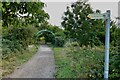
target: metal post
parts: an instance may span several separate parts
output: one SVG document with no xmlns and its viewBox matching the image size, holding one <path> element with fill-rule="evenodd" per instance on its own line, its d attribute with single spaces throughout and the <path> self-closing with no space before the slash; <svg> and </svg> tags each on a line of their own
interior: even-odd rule
<svg viewBox="0 0 120 80">
<path fill-rule="evenodd" d="M 105 57 L 104 70 L 104 79 L 107 80 L 108 80 L 109 68 L 109 49 L 110 35 L 110 10 L 107 10 L 108 18 L 107 19 L 106 28 L 105 41 Z"/>
</svg>

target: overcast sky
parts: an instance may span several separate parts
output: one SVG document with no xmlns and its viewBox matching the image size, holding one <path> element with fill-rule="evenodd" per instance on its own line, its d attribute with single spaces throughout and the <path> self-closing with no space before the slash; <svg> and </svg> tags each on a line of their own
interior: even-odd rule
<svg viewBox="0 0 120 80">
<path fill-rule="evenodd" d="M 54 25 L 61 26 L 61 19 L 62 21 L 61 17 L 62 17 L 64 12 L 66 9 L 66 7 L 71 5 L 71 3 L 76 1 L 78 0 L 55 0 L 57 1 L 53 0 L 40 0 L 43 2 L 48 6 L 44 8 L 46 12 L 50 15 L 50 19 L 49 20 L 50 24 Z M 120 1 L 120 0 L 108 0 L 110 1 L 106 0 L 89 0 L 89 2 L 91 6 L 93 9 L 94 10 L 98 9 L 102 11 L 102 13 L 106 12 L 106 10 L 111 10 L 111 16 L 114 21 L 116 16 L 117 18 L 118 14 L 118 1 Z"/>
</svg>

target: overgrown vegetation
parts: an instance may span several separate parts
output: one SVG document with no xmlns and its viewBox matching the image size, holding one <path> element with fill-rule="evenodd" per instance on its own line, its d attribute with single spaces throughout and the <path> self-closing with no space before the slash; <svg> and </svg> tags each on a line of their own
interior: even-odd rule
<svg viewBox="0 0 120 80">
<path fill-rule="evenodd" d="M 102 46 L 92 48 L 90 47 L 79 47 L 77 42 L 72 42 L 74 43 L 67 43 L 64 48 L 57 47 L 53 49 L 54 51 L 56 67 L 57 72 L 56 70 L 55 77 L 58 78 L 85 78 L 96 79 L 100 79 L 100 80 L 104 78 L 103 76 L 104 72 L 103 73 L 104 69 L 104 47 Z M 115 49 L 115 48 L 110 50 L 110 74 L 109 78 L 114 79 L 114 78 L 118 78 L 120 77 L 119 72 L 119 64 L 118 60 L 119 61 L 117 57 L 115 57 L 119 54 L 118 53 Z"/>
<path fill-rule="evenodd" d="M 19 69 L 19 66 L 27 61 L 35 54 L 37 50 L 34 45 L 30 45 L 27 49 L 22 51 L 22 55 L 21 52 L 17 51 L 15 52 L 11 52 L 11 54 L 10 54 L 5 57 L 3 57 L 2 62 L 0 65 L 1 68 L 2 66 L 2 76 L 4 77 L 8 75 L 14 71 L 15 69 Z"/>
<path fill-rule="evenodd" d="M 2 12 L 2 19 L 1 16 L 0 14 L 0 21 L 2 25 L 0 27 L 0 33 L 1 31 L 0 37 L 0 41 L 2 44 L 2 45 L 0 44 L 0 54 L 3 56 L 0 56 L 2 59 L 2 63 L 0 65 L 0 69 L 2 66 L 2 76 L 5 76 L 9 74 L 14 71 L 14 69 L 22 64 L 32 57 L 32 55 L 36 53 L 37 50 L 34 45 L 34 36 L 38 31 L 38 27 L 37 29 L 36 25 L 41 24 L 48 19 L 49 19 L 49 15 L 42 9 L 45 7 L 45 4 L 41 2 L 0 2 L 0 13 Z M 32 45 L 32 46 L 30 49 L 29 46 Z M 1 74 L 1 69 L 0 72 Z M 40 25 L 39 27 L 41 27 Z"/>
<path fill-rule="evenodd" d="M 32 48 L 33 49 L 29 50 L 29 45 L 34 45 L 35 36 L 34 36 L 38 31 L 47 29 L 48 30 L 54 33 L 55 35 L 56 40 L 53 40 L 53 35 L 50 34 L 46 32 L 40 34 L 37 40 L 39 46 L 39 41 L 42 42 L 42 39 L 47 43 L 51 42 L 56 44 L 56 48 L 53 49 L 55 53 L 55 57 L 57 68 L 57 70 L 55 76 L 58 78 L 95 78 L 103 78 L 104 54 L 105 35 L 105 26 L 106 20 L 92 20 L 87 18 L 87 15 L 91 13 L 101 13 L 101 11 L 99 10 L 93 11 L 91 7 L 87 2 L 79 0 L 79 1 L 73 3 L 69 6 L 67 7 L 62 18 L 62 20 L 61 24 L 63 29 L 60 29 L 59 26 L 54 26 L 49 24 L 47 20 L 48 20 L 50 16 L 44 10 L 45 4 L 42 2 L 4 2 L 0 3 L 0 13 L 2 10 L 2 18 L 0 17 L 0 29 L 0 40 L 2 44 L 0 44 L 0 50 L 2 53 L 2 58 L 3 64 L 0 64 L 1 67 L 3 67 L 3 76 L 4 76 L 10 73 L 14 70 L 14 68 L 30 58 L 35 52 L 36 48 L 32 47 Z M 120 73 L 120 36 L 120 30 L 117 26 L 115 22 L 111 20 L 110 37 L 111 37 L 110 44 L 110 78 L 120 77 L 119 75 Z M 1 17 L 1 12 L 0 15 Z"/>
<path fill-rule="evenodd" d="M 47 21 L 49 19 L 49 15 L 43 9 L 45 6 L 46 5 L 42 2 L 0 2 L 0 19 L 2 19 L 1 21 L 0 24 L 0 42 L 3 44 L 0 44 L 0 50 L 2 54 L 1 58 L 3 63 L 0 64 L 0 68 L 1 66 L 3 69 L 3 76 L 5 76 L 9 74 L 14 70 L 16 66 L 18 66 L 32 57 L 33 54 L 36 53 L 35 42 L 35 35 L 38 31 L 46 29 L 49 30 L 55 34 L 55 36 L 60 37 L 62 34 L 62 37 L 64 37 L 63 30 L 59 28 L 57 27 L 59 26 L 54 26 L 50 25 Z M 43 36 L 46 43 L 49 42 L 54 43 L 53 41 L 53 37 L 50 33 L 46 33 L 45 31 L 45 33 L 39 36 L 38 39 L 42 38 Z M 28 50 L 30 45 L 33 45 L 34 47 L 31 48 L 31 50 Z M 2 18 L 1 17 L 1 11 L 2 13 Z M 58 42 L 61 40 L 57 41 Z M 60 46 L 60 43 L 59 44 Z"/>
<path fill-rule="evenodd" d="M 88 18 L 87 17 L 88 14 L 93 13 L 101 13 L 101 11 L 100 10 L 96 10 L 96 12 L 93 11 L 91 7 L 87 2 L 79 0 L 79 1 L 72 3 L 71 6 L 67 6 L 66 10 L 62 18 L 63 20 L 61 23 L 65 31 L 64 32 L 66 36 L 66 39 L 69 39 L 70 43 L 69 44 L 70 46 L 66 48 L 67 47 L 59 48 L 54 48 L 56 61 L 57 68 L 56 77 L 59 78 L 61 77 L 66 78 L 95 78 L 93 79 L 101 78 L 99 79 L 103 78 L 104 64 L 104 49 L 103 47 L 101 48 L 100 46 L 104 46 L 105 44 L 105 27 L 106 20 L 92 20 Z M 113 78 L 120 77 L 120 70 L 119 72 L 120 67 L 119 65 L 120 63 L 120 59 L 119 61 L 120 55 L 120 51 L 119 53 L 120 47 L 119 49 L 120 45 L 119 42 L 120 30 L 117 26 L 115 22 L 111 20 L 110 34 L 111 39 L 110 40 L 110 63 L 109 78 Z M 76 43 L 75 44 L 71 42 L 75 42 L 76 40 Z M 65 47 L 67 45 L 66 43 Z"/>
<path fill-rule="evenodd" d="M 96 20 L 90 19 L 86 16 L 88 16 L 88 14 L 94 13 L 98 13 L 98 14 L 102 12 L 99 10 L 97 10 L 94 12 L 91 7 L 88 3 L 84 1 L 78 0 L 78 1 L 71 4 L 71 6 L 67 6 L 66 11 L 64 13 L 63 18 L 62 16 L 63 21 L 61 22 L 62 26 L 65 30 L 64 33 L 65 31 L 66 38 L 72 38 L 74 40 L 79 42 L 80 46 L 92 46 L 90 47 L 104 45 L 105 43 L 105 26 L 106 20 Z M 117 41 L 116 40 L 115 38 L 117 37 L 117 27 L 114 21 L 111 20 L 111 35 L 110 33 L 111 38 L 110 42 L 111 42 L 113 46 L 115 46 Z"/>
<path fill-rule="evenodd" d="M 47 23 L 38 29 L 41 31 L 42 30 L 48 30 L 46 31 L 42 31 L 38 36 L 37 34 L 38 38 L 38 44 L 39 42 L 39 41 L 41 42 L 43 41 L 40 41 L 39 37 L 40 38 L 43 37 L 45 41 L 45 43 L 51 43 L 55 46 L 63 47 L 62 46 L 64 45 L 65 39 L 64 30 L 59 28 L 59 26 L 54 26 L 50 25 Z"/>
<path fill-rule="evenodd" d="M 49 17 L 50 16 L 46 13 L 45 13 L 43 9 L 45 5 L 44 3 L 40 2 L 36 3 L 38 2 L 2 2 L 2 23 L 3 21 L 2 28 L 2 41 L 3 47 L 2 45 L 3 53 L 2 51 L 3 57 L 7 55 L 16 50 L 21 51 L 27 49 L 28 45 L 34 44 L 34 36 L 37 31 L 38 31 L 36 27 L 35 26 L 39 24 L 42 24 L 42 21 L 46 21 Z M 35 4 L 37 5 L 34 5 Z"/>
<path fill-rule="evenodd" d="M 58 78 L 99 78 L 103 77 L 103 60 L 104 60 L 103 58 L 104 54 L 103 49 L 97 47 L 92 49 L 87 47 L 86 49 L 86 47 L 82 48 L 83 47 L 76 46 L 76 44 L 72 43 L 72 45 L 69 43 L 67 43 L 64 48 L 54 48 L 56 63 L 57 67 L 57 71 L 55 75 Z"/>
</svg>

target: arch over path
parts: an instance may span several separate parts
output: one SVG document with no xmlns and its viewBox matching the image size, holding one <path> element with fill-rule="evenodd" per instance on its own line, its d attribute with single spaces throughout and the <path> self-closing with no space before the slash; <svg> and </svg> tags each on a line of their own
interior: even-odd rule
<svg viewBox="0 0 120 80">
<path fill-rule="evenodd" d="M 52 34 L 54 38 L 53 41 L 54 39 L 54 46 L 56 43 L 56 39 L 55 35 L 52 31 L 45 29 L 43 30 L 38 31 L 35 35 L 35 44 L 36 42 L 38 37 L 42 34 L 46 32 Z"/>
<path fill-rule="evenodd" d="M 51 31 L 46 29 L 42 30 L 41 30 L 36 33 L 37 38 L 39 35 L 40 34 L 44 32 L 46 32 L 51 33 L 55 38 L 55 34 Z"/>
</svg>

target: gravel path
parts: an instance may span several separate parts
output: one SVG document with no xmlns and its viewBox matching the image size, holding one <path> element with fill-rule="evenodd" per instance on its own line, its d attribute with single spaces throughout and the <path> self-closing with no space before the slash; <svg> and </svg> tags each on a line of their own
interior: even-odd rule
<svg viewBox="0 0 120 80">
<path fill-rule="evenodd" d="M 52 50 L 46 45 L 40 45 L 40 47 L 37 53 L 27 62 L 21 66 L 20 67 L 20 68 L 14 71 L 15 72 L 8 77 L 12 78 L 54 78 L 53 75 L 55 70 L 54 57 Z"/>
</svg>

